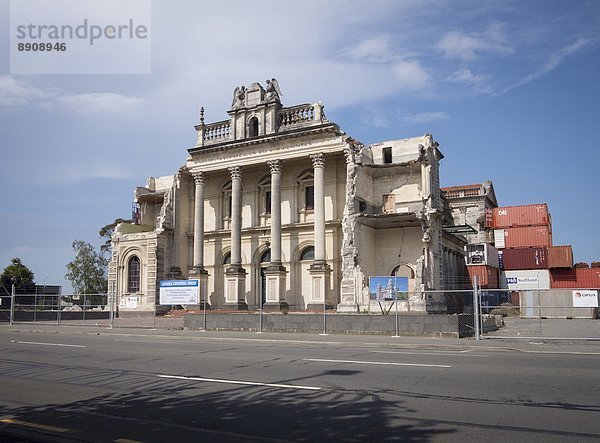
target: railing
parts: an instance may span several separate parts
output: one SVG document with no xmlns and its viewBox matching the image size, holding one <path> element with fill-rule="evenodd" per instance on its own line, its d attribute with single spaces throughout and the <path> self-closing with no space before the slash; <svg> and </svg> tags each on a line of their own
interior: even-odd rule
<svg viewBox="0 0 600 443">
<path fill-rule="evenodd" d="M 315 121 L 316 112 L 315 111 L 315 105 L 300 105 L 295 107 L 282 109 L 279 115 L 280 123 L 280 128 L 288 127 L 289 126 L 303 124 L 303 123 Z"/>
<path fill-rule="evenodd" d="M 231 129 L 230 120 L 218 122 L 205 126 L 204 132 L 203 139 L 204 143 L 215 143 L 221 141 L 225 141 L 230 139 Z"/>
<path fill-rule="evenodd" d="M 446 198 L 455 198 L 468 197 L 481 195 L 480 189 L 476 188 L 478 189 L 469 189 L 459 190 L 445 191 L 444 194 Z"/>
</svg>

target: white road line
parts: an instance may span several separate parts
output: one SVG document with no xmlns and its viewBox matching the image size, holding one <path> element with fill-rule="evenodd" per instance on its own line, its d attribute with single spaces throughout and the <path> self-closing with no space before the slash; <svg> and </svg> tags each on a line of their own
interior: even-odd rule
<svg viewBox="0 0 600 443">
<path fill-rule="evenodd" d="M 418 355 L 441 356 L 455 356 L 459 353 L 461 357 L 487 357 L 487 355 L 479 354 L 475 355 L 471 354 L 463 355 L 468 352 L 473 352 L 469 350 L 466 351 L 436 351 L 424 352 L 402 351 L 371 351 L 371 353 L 392 354 L 401 354 Z"/>
<path fill-rule="evenodd" d="M 342 363 L 358 364 L 379 365 L 401 366 L 424 367 L 447 368 L 451 368 L 450 365 L 422 364 L 416 363 L 407 363 L 385 362 L 365 361 L 345 360 L 323 359 L 302 359 L 305 361 L 319 362 Z"/>
<path fill-rule="evenodd" d="M 54 343 L 45 343 L 37 342 L 21 341 L 11 340 L 11 343 L 25 344 L 38 345 L 52 346 L 67 347 L 85 348 L 87 346 L 83 345 L 64 344 Z"/>
<path fill-rule="evenodd" d="M 267 383 L 233 380 L 219 379 L 207 378 L 165 375 L 158 374 L 157 377 L 163 378 L 185 380 L 208 382 L 243 385 L 256 386 L 273 387 L 286 389 L 307 390 L 311 390 L 316 391 L 321 389 L 320 387 L 282 384 Z"/>
</svg>

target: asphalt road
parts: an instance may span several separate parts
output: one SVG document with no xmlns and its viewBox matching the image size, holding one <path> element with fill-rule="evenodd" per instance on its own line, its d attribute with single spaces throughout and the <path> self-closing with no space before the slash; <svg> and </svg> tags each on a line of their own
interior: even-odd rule
<svg viewBox="0 0 600 443">
<path fill-rule="evenodd" d="M 104 441 L 108 442 L 263 441 L 466 441 L 486 439 L 510 441 L 598 441 L 600 437 L 600 389 L 598 384 L 600 346 L 547 348 L 534 345 L 506 346 L 479 344 L 475 346 L 473 341 L 415 340 L 409 343 L 369 337 L 311 337 L 280 334 L 177 333 L 136 331 L 36 332 L 0 328 L 0 441 Z"/>
</svg>

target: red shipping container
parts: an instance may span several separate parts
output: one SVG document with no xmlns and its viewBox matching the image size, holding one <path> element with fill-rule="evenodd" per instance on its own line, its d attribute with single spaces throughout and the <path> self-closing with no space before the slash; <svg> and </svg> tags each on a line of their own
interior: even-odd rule
<svg viewBox="0 0 600 443">
<path fill-rule="evenodd" d="M 503 266 L 505 270 L 518 270 L 541 269 L 548 269 L 548 248 L 544 247 L 534 247 L 530 248 L 519 248 L 505 249 L 502 251 L 503 261 Z"/>
<path fill-rule="evenodd" d="M 515 227 L 543 225 L 547 226 L 551 226 L 551 218 L 548 209 L 547 204 L 538 204 L 518 206 L 513 206 L 493 208 L 492 217 L 492 228 L 498 229 Z"/>
<path fill-rule="evenodd" d="M 499 273 L 498 269 L 487 265 L 468 265 L 467 268 L 470 280 L 470 284 L 472 287 L 474 275 L 478 277 L 479 285 L 482 288 L 497 289 L 499 286 Z"/>
<path fill-rule="evenodd" d="M 578 289 L 600 289 L 600 268 L 578 268 L 574 269 L 550 269 L 550 278 L 551 288 Z"/>
<path fill-rule="evenodd" d="M 548 268 L 573 268 L 573 262 L 574 264 L 572 246 L 568 245 L 566 246 L 552 246 L 548 248 Z"/>
<path fill-rule="evenodd" d="M 526 227 L 505 228 L 504 231 L 505 248 L 516 248 L 539 247 L 547 247 L 552 246 L 552 234 L 549 226 L 530 226 Z"/>
</svg>

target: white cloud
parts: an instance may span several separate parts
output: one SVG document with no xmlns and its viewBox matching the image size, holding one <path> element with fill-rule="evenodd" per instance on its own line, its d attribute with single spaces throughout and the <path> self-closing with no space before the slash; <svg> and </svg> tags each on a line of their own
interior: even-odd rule
<svg viewBox="0 0 600 443">
<path fill-rule="evenodd" d="M 390 114 L 384 109 L 370 105 L 365 105 L 362 110 L 361 116 L 361 120 L 363 124 L 377 128 L 385 128 L 390 126 Z"/>
<path fill-rule="evenodd" d="M 108 92 L 106 93 L 89 93 L 60 96 L 56 98 L 56 102 L 63 108 L 73 113 L 96 114 L 116 114 L 123 115 L 123 113 L 139 111 L 145 100 L 137 97 L 126 96 L 121 94 Z"/>
<path fill-rule="evenodd" d="M 110 92 L 94 93 L 70 94 L 58 89 L 47 88 L 43 89 L 23 79 L 11 76 L 5 75 L 0 77 L 0 108 L 19 108 L 33 106 L 49 110 L 59 109 L 64 112 L 80 114 L 117 114 L 121 117 L 139 109 L 144 102 L 141 98 Z"/>
<path fill-rule="evenodd" d="M 591 40 L 587 38 L 578 38 L 574 43 L 565 47 L 561 48 L 550 56 L 550 58 L 536 71 L 524 77 L 514 84 L 506 88 L 502 93 L 506 92 L 514 88 L 535 80 L 557 68 L 561 64 L 570 56 L 578 52 L 589 44 Z"/>
<path fill-rule="evenodd" d="M 421 65 L 417 60 L 404 60 L 394 63 L 392 69 L 398 83 L 399 88 L 414 91 L 424 90 L 429 85 L 430 81 L 430 77 L 426 70 Z"/>
<path fill-rule="evenodd" d="M 468 85 L 473 87 L 475 91 L 482 93 L 492 93 L 493 91 L 491 87 L 488 83 L 491 77 L 486 74 L 474 74 L 468 67 L 464 67 L 449 75 L 446 80 L 453 83 L 460 83 Z"/>
<path fill-rule="evenodd" d="M 111 163 L 106 161 L 95 159 L 94 162 L 85 161 L 75 158 L 68 160 L 68 163 L 58 164 L 51 170 L 48 170 L 43 176 L 45 182 L 55 185 L 63 185 L 76 183 L 91 179 L 125 179 L 131 177 L 131 171 L 127 171 L 126 167 L 121 164 Z M 85 167 L 81 164 L 85 162 Z"/>
<path fill-rule="evenodd" d="M 379 63 L 391 61 L 394 57 L 391 49 L 389 46 L 389 38 L 386 36 L 378 36 L 363 41 L 343 52 L 345 53 L 342 54 L 348 56 L 351 60 L 361 62 L 372 62 Z"/>
<path fill-rule="evenodd" d="M 413 114 L 404 114 L 400 119 L 401 122 L 407 125 L 411 125 L 423 123 L 429 123 L 434 121 L 445 120 L 449 119 L 449 115 L 445 112 L 425 112 Z"/>
<path fill-rule="evenodd" d="M 443 53 L 445 57 L 458 59 L 464 61 L 471 61 L 477 58 L 480 53 L 491 52 L 502 54 L 507 54 L 513 52 L 512 48 L 506 44 L 506 39 L 500 24 L 493 24 L 484 33 L 474 33 L 468 34 L 457 31 L 447 32 L 438 42 L 436 46 Z"/>
<path fill-rule="evenodd" d="M 0 76 L 0 107 L 12 108 L 13 107 L 22 107 L 27 106 L 34 102 L 42 100 L 46 100 L 54 96 L 54 92 L 50 91 L 46 91 L 18 78 L 7 75 Z"/>
</svg>

